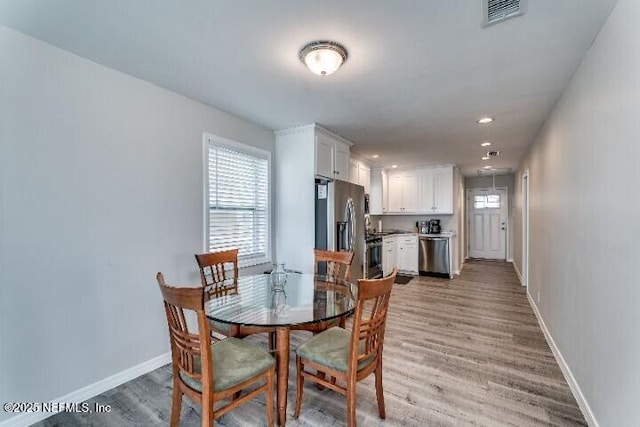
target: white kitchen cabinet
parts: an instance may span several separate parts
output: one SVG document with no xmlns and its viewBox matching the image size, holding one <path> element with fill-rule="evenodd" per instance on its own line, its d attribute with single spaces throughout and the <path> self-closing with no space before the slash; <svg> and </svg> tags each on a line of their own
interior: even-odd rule
<svg viewBox="0 0 640 427">
<path fill-rule="evenodd" d="M 362 185 L 365 190 L 365 194 L 370 194 L 370 169 L 368 165 L 361 161 L 355 159 L 351 159 L 350 164 L 350 168 L 349 181 L 355 184 Z"/>
<path fill-rule="evenodd" d="M 315 170 L 315 174 L 325 177 L 333 177 L 334 173 L 333 159 L 335 147 L 335 145 L 332 140 L 321 135 L 316 135 L 315 146 L 316 159 Z"/>
<path fill-rule="evenodd" d="M 358 183 L 363 186 L 364 186 L 365 190 L 365 194 L 370 194 L 370 168 L 364 164 L 363 163 L 359 163 L 359 181 Z"/>
<path fill-rule="evenodd" d="M 418 191 L 418 211 L 421 213 L 434 214 L 453 214 L 453 167 L 439 167 L 419 170 L 417 173 Z"/>
<path fill-rule="evenodd" d="M 334 178 L 346 181 L 348 181 L 349 168 L 350 154 L 350 150 L 349 145 L 337 140 L 335 141 L 334 156 L 334 167 L 335 169 Z"/>
<path fill-rule="evenodd" d="M 388 236 L 383 238 L 382 255 L 382 259 L 383 275 L 388 276 L 393 270 L 396 266 L 396 236 Z"/>
<path fill-rule="evenodd" d="M 396 238 L 396 252 L 395 257 L 397 266 L 399 271 L 412 274 L 418 274 L 418 264 L 419 260 L 418 243 L 418 235 L 398 235 Z"/>
<path fill-rule="evenodd" d="M 345 181 L 349 180 L 349 160 L 350 156 L 349 145 L 329 134 L 321 128 L 317 128 L 315 134 L 315 160 L 316 158 L 315 171 L 316 175 L 328 178 L 344 180 Z"/>
<path fill-rule="evenodd" d="M 359 184 L 359 166 L 357 161 L 352 159 L 351 158 L 350 165 L 349 181 L 355 184 Z"/>
<path fill-rule="evenodd" d="M 389 195 L 388 186 L 388 174 L 384 171 L 383 170 L 381 174 L 382 178 L 382 197 L 381 204 L 382 212 L 384 213 L 388 212 L 388 193 Z"/>
<path fill-rule="evenodd" d="M 386 172 L 380 168 L 375 168 L 370 170 L 370 214 L 375 215 L 379 215 L 385 212 L 387 207 L 386 198 L 387 191 L 386 186 Z"/>
<path fill-rule="evenodd" d="M 388 206 L 387 213 L 410 213 L 414 214 L 418 212 L 418 181 L 416 171 L 402 171 L 400 172 L 390 173 L 388 177 Z"/>
</svg>

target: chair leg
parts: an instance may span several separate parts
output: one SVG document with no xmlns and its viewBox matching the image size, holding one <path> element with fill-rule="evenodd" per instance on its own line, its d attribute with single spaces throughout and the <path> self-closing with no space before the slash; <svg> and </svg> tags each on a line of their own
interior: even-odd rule
<svg viewBox="0 0 640 427">
<path fill-rule="evenodd" d="M 382 362 L 380 361 L 375 371 L 375 380 L 377 401 L 378 405 L 379 413 L 381 419 L 385 419 L 386 417 L 384 398 L 382 380 Z"/>
<path fill-rule="evenodd" d="M 276 341 L 275 332 L 269 332 L 268 335 L 268 340 L 269 352 L 274 355 L 276 346 Z"/>
<path fill-rule="evenodd" d="M 304 368 L 301 357 L 296 355 L 296 374 L 297 372 L 296 381 L 296 401 L 295 406 L 294 417 L 296 420 L 299 416 L 303 394 L 303 384 L 304 380 L 302 375 L 302 371 Z"/>
<path fill-rule="evenodd" d="M 177 427 L 179 424 L 182 402 L 182 393 L 176 380 L 174 378 L 173 384 L 172 405 L 170 425 L 172 427 Z"/>
<path fill-rule="evenodd" d="M 202 427 L 211 427 L 213 424 L 213 405 L 209 405 L 207 401 L 203 395 L 202 402 L 202 419 L 201 423 Z"/>
<path fill-rule="evenodd" d="M 268 427 L 272 427 L 274 423 L 274 408 L 273 410 L 274 402 L 274 394 L 275 380 L 274 382 L 275 374 L 275 369 L 271 369 L 268 374 L 267 379 L 266 403 L 267 419 L 267 423 Z"/>
<path fill-rule="evenodd" d="M 356 427 L 356 383 L 355 378 L 349 378 L 347 381 L 347 423 L 348 427 Z"/>
<path fill-rule="evenodd" d="M 346 329 L 346 318 L 344 315 L 342 318 L 341 316 L 339 323 L 339 327 L 343 329 Z"/>
</svg>

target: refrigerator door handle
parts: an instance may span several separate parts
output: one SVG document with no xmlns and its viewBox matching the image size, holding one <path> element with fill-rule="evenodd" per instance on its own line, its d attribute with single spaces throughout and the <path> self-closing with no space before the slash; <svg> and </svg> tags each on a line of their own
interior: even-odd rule
<svg viewBox="0 0 640 427">
<path fill-rule="evenodd" d="M 356 230 L 355 223 L 355 206 L 352 198 L 350 196 L 347 200 L 345 210 L 345 217 L 349 223 L 349 228 L 348 245 L 347 250 L 354 251 L 355 247 L 355 234 Z"/>
</svg>

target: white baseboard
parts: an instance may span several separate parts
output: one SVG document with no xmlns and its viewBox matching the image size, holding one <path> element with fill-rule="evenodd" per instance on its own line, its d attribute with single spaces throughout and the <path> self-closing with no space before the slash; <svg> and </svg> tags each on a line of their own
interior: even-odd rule
<svg viewBox="0 0 640 427">
<path fill-rule="evenodd" d="M 171 353 L 169 352 L 159 356 L 125 370 L 92 384 L 50 401 L 52 402 L 71 403 L 81 403 L 104 392 L 156 369 L 166 364 L 171 362 Z M 56 414 L 55 413 L 43 412 L 34 412 L 30 413 L 23 413 L 1 422 L 0 427 L 26 427 Z"/>
<path fill-rule="evenodd" d="M 527 298 L 538 321 L 539 325 L 552 352 L 557 362 L 560 367 L 564 377 L 568 384 L 588 425 L 591 427 L 600 427 L 590 407 L 572 373 L 551 335 L 532 297 L 527 288 Z"/>
<path fill-rule="evenodd" d="M 511 262 L 513 266 L 517 276 L 522 286 L 525 286 L 525 284 L 522 276 L 520 272 L 516 263 L 512 260 L 509 262 Z"/>
</svg>

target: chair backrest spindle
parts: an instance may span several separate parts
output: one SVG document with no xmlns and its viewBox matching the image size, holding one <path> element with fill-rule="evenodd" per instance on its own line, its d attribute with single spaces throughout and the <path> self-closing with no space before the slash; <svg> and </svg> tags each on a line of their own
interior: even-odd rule
<svg viewBox="0 0 640 427">
<path fill-rule="evenodd" d="M 318 275 L 318 268 L 319 264 L 324 263 L 326 264 L 326 276 L 349 281 L 351 273 L 351 265 L 354 256 L 354 252 L 338 252 L 319 249 L 314 249 L 314 254 L 315 264 L 314 273 Z"/>
</svg>

